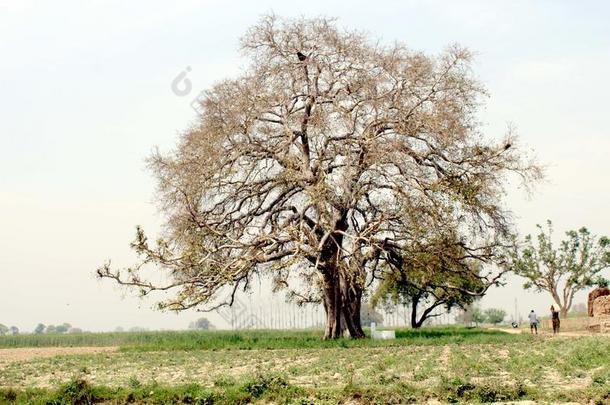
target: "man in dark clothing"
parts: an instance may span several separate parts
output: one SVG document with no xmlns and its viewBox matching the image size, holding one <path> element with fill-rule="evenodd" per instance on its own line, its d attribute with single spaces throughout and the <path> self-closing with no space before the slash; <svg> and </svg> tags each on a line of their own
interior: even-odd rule
<svg viewBox="0 0 610 405">
<path fill-rule="evenodd" d="M 559 315 L 559 311 L 556 311 L 553 305 L 552 305 L 550 309 L 551 309 L 551 315 L 553 330 L 553 334 L 559 333 L 560 323 Z"/>
</svg>

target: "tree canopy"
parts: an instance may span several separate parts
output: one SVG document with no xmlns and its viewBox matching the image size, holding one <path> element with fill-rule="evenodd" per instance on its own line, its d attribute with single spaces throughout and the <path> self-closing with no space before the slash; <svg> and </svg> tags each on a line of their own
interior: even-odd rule
<svg viewBox="0 0 610 405">
<path fill-rule="evenodd" d="M 98 269 L 98 275 L 138 289 L 144 295 L 160 290 L 176 291 L 159 307 L 176 311 L 195 307 L 208 311 L 232 303 L 238 290 L 248 289 L 254 276 L 271 277 L 275 291 L 283 290 L 301 302 L 322 302 L 327 315 L 325 338 L 339 337 L 344 323 L 352 337 L 364 337 L 360 322 L 361 299 L 367 285 L 426 229 L 453 230 L 464 252 L 490 264 L 497 260 L 496 250 L 510 242 L 509 213 L 502 204 L 506 175 L 517 172 L 526 186 L 541 176 L 538 166 L 520 149 L 513 134 L 494 140 L 483 137 L 476 114 L 486 92 L 471 72 L 471 52 L 455 45 L 436 57 L 412 51 L 399 42 L 388 46 L 373 42 L 363 33 L 339 29 L 331 18 L 285 20 L 267 15 L 242 38 L 241 49 L 250 63 L 239 77 L 219 82 L 205 93 L 196 123 L 183 133 L 174 151 L 154 153 L 149 162 L 158 183 L 158 204 L 167 221 L 164 234 L 153 244 L 140 227 L 132 246 L 142 260 L 121 272 L 107 264 Z M 153 284 L 142 269 L 150 264 L 166 273 L 166 284 Z"/>
<path fill-rule="evenodd" d="M 434 310 L 441 308 L 449 310 L 457 306 L 464 309 L 476 299 L 484 294 L 491 285 L 497 284 L 504 271 L 499 271 L 493 278 L 481 277 L 481 262 L 485 258 L 475 252 L 469 252 L 462 246 L 454 233 L 450 235 L 433 235 L 433 231 L 428 231 L 426 236 L 414 240 L 399 251 L 394 251 L 393 266 L 390 266 L 378 276 L 380 280 L 372 297 L 372 303 L 376 305 L 381 301 L 408 305 L 411 310 L 410 324 L 414 328 L 420 328 L 427 319 L 440 315 L 442 313 Z"/>
<path fill-rule="evenodd" d="M 545 228 L 537 224 L 539 231 L 535 241 L 531 235 L 527 235 L 521 246 L 515 248 L 513 255 L 513 269 L 515 273 L 525 278 L 524 288 L 550 292 L 555 304 L 559 307 L 562 317 L 566 316 L 572 305 L 575 293 L 602 281 L 600 274 L 604 269 L 610 267 L 610 238 L 603 236 L 598 238 L 590 233 L 588 229 L 584 227 L 566 232 L 566 237 L 556 248 L 552 240 L 553 232 L 552 222 L 548 220 Z"/>
<path fill-rule="evenodd" d="M 194 321 L 189 324 L 189 329 L 200 330 L 207 330 L 214 329 L 214 327 L 210 321 L 206 318 L 202 317 Z"/>
<path fill-rule="evenodd" d="M 484 311 L 485 320 L 490 323 L 495 325 L 502 322 L 506 316 L 506 311 L 502 309 L 494 308 L 489 308 Z"/>
</svg>

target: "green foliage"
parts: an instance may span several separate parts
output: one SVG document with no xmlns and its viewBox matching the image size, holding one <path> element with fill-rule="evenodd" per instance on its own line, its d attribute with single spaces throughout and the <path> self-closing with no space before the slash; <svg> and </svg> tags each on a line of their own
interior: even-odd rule
<svg viewBox="0 0 610 405">
<path fill-rule="evenodd" d="M 472 322 L 473 322 L 478 325 L 486 321 L 486 316 L 484 312 L 477 306 L 474 306 L 472 310 Z"/>
<path fill-rule="evenodd" d="M 71 329 L 71 325 L 68 323 L 64 323 L 55 327 L 55 332 L 60 333 L 66 333 Z"/>
<path fill-rule="evenodd" d="M 596 279 L 595 284 L 600 288 L 606 288 L 610 285 L 610 281 L 607 279 L 601 276 Z"/>
<path fill-rule="evenodd" d="M 492 324 L 497 324 L 502 322 L 506 316 L 506 312 L 502 309 L 494 308 L 489 308 L 484 311 L 485 319 L 488 322 Z"/>
<path fill-rule="evenodd" d="M 450 403 L 465 402 L 475 402 L 486 403 L 512 401 L 522 400 L 534 397 L 534 392 L 526 387 L 523 383 L 517 382 L 516 384 L 494 383 L 489 382 L 480 384 L 475 384 L 471 382 L 467 382 L 460 378 L 448 379 L 443 377 L 435 390 L 438 396 Z"/>
<path fill-rule="evenodd" d="M 90 404 L 94 403 L 94 395 L 91 387 L 87 381 L 80 379 L 74 379 L 61 387 L 57 393 L 57 397 L 54 403 L 59 404 Z"/>
<path fill-rule="evenodd" d="M 560 242 L 559 247 L 555 248 L 552 239 L 553 231 L 552 222 L 548 219 L 546 229 L 537 224 L 539 231 L 535 242 L 531 235 L 526 235 L 525 242 L 521 248 L 514 251 L 512 257 L 512 271 L 528 280 L 524 283 L 524 288 L 539 291 L 546 291 L 550 293 L 564 316 L 570 309 L 575 293 L 600 282 L 599 273 L 610 266 L 610 238 L 603 236 L 598 238 L 592 235 L 587 228 L 583 227 L 577 231 L 573 230 L 566 232 L 566 239 Z"/>
<path fill-rule="evenodd" d="M 322 330 L 302 331 L 280 331 L 262 330 L 240 331 L 178 331 L 89 333 L 6 336 L 0 337 L 0 347 L 59 347 L 82 346 L 119 346 L 125 351 L 207 350 L 230 349 L 250 350 L 257 349 L 327 348 L 340 347 L 368 347 L 417 344 L 432 345 L 460 342 L 468 343 L 509 342 L 526 338 L 526 336 L 514 336 L 498 331 L 459 327 L 432 327 L 417 329 L 396 329 L 396 340 L 382 341 L 367 339 L 351 339 L 347 338 L 328 341 L 322 341 Z"/>
<path fill-rule="evenodd" d="M 266 393 L 271 392 L 277 392 L 282 390 L 288 387 L 288 384 L 284 378 L 284 377 L 278 375 L 268 376 L 263 375 L 259 375 L 254 378 L 250 380 L 243 386 L 243 390 L 251 395 L 256 398 L 260 398 L 262 396 Z"/>
<path fill-rule="evenodd" d="M 425 234 L 415 239 L 411 245 L 403 247 L 394 253 L 393 265 L 384 272 L 380 282 L 371 299 L 372 306 L 376 306 L 380 303 L 388 303 L 408 305 L 411 309 L 411 327 L 421 327 L 427 319 L 432 316 L 436 308 L 444 308 L 448 310 L 456 306 L 464 308 L 473 303 L 477 296 L 482 295 L 488 286 L 479 276 L 481 266 L 471 253 L 467 253 L 456 232 L 438 233 L 426 230 Z"/>
<path fill-rule="evenodd" d="M 9 328 L 6 326 L 2 324 L 0 324 L 0 336 L 6 335 L 9 331 Z"/>
<path fill-rule="evenodd" d="M 146 404 L 235 404 L 258 403 L 296 404 L 377 403 L 382 404 L 425 403 L 435 399 L 443 403 L 485 403 L 529 400 L 544 403 L 570 402 L 583 403 L 608 403 L 610 388 L 610 339 L 599 337 L 571 339 L 539 339 L 528 334 L 516 335 L 473 328 L 424 328 L 416 330 L 401 330 L 398 342 L 404 346 L 372 349 L 366 347 L 345 349 L 337 346 L 315 350 L 296 349 L 271 351 L 265 349 L 249 352 L 221 350 L 217 351 L 184 353 L 161 351 L 146 354 L 132 353 L 68 356 L 57 359 L 41 359 L 9 366 L 2 373 L 2 383 L 10 385 L 24 374 L 42 371 L 27 378 L 31 381 L 52 370 L 60 386 L 47 389 L 15 388 L 0 389 L 0 403 L 54 404 L 123 403 Z M 125 364 L 131 370 L 153 367 L 161 374 L 174 370 L 187 370 L 194 366 L 215 364 L 215 374 L 199 377 L 196 384 L 172 385 L 168 382 L 157 383 L 146 373 L 122 381 L 123 385 L 113 386 L 94 385 L 81 377 L 68 380 L 67 372 L 82 368 L 84 363 L 95 367 L 96 382 L 111 376 Z M 510 355 L 498 356 L 499 349 L 510 350 Z M 243 366 L 252 372 L 234 371 Z M 564 386 L 573 380 L 576 384 L 572 387 Z M 28 387 L 24 380 L 17 386 Z M 292 363 L 289 368 L 282 368 L 285 363 Z M 9 377 L 16 369 L 20 374 Z M 406 376 L 413 371 L 413 378 Z"/>
</svg>

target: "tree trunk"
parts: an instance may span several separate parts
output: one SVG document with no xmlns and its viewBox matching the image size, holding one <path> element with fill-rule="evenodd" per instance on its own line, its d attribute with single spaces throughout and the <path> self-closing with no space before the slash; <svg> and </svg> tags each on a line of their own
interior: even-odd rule
<svg viewBox="0 0 610 405">
<path fill-rule="evenodd" d="M 335 271 L 326 271 L 323 276 L 323 286 L 322 290 L 323 294 L 323 302 L 326 315 L 326 323 L 324 337 L 325 340 L 337 338 L 341 337 L 342 332 L 341 315 L 342 301 L 339 281 Z"/>
<path fill-rule="evenodd" d="M 361 307 L 362 289 L 356 284 L 347 280 L 342 280 L 343 278 L 338 275 L 336 269 L 328 269 L 323 275 L 323 302 L 326 315 L 326 323 L 324 336 L 324 340 L 338 338 L 342 336 L 343 328 L 345 326 L 349 332 L 352 338 L 364 338 L 365 335 L 361 325 L 360 313 Z"/>
<path fill-rule="evenodd" d="M 419 295 L 415 295 L 412 297 L 411 310 L 411 327 L 415 329 L 419 328 L 421 327 L 423 323 L 423 319 L 417 320 L 417 309 L 419 301 Z"/>
<path fill-rule="evenodd" d="M 341 270 L 339 248 L 342 244 L 343 236 L 342 232 L 348 229 L 347 212 L 344 212 L 334 226 L 337 232 L 327 239 L 322 249 L 321 258 L 324 265 L 321 270 L 323 278 L 322 294 L 326 316 L 326 323 L 324 339 L 332 339 L 341 337 L 343 326 L 341 321 L 343 320 L 352 338 L 361 338 L 365 336 L 361 326 L 360 315 L 362 289 L 353 277 L 347 277 Z"/>
<path fill-rule="evenodd" d="M 342 303 L 342 313 L 345 324 L 352 338 L 364 338 L 365 335 L 361 325 L 360 313 L 361 309 L 362 289 L 360 285 L 354 280 L 345 277 L 341 277 Z"/>
</svg>

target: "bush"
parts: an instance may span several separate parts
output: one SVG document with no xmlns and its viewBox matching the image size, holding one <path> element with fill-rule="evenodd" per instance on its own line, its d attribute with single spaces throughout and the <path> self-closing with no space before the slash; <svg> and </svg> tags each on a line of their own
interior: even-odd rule
<svg viewBox="0 0 610 405">
<path fill-rule="evenodd" d="M 246 383 L 243 388 L 244 391 L 250 394 L 255 398 L 258 398 L 268 392 L 277 392 L 282 390 L 288 388 L 288 384 L 285 379 L 281 376 L 265 376 L 259 375 L 254 379 Z"/>
<path fill-rule="evenodd" d="M 91 388 L 88 382 L 82 379 L 74 379 L 60 387 L 54 402 L 56 404 L 65 404 L 82 405 L 93 404 L 95 399 Z"/>
<path fill-rule="evenodd" d="M 458 378 L 452 380 L 442 379 L 437 391 L 440 397 L 445 399 L 449 402 L 453 403 L 466 401 L 469 402 L 475 401 L 484 403 L 512 401 L 524 399 L 529 394 L 526 388 L 521 382 L 514 385 L 491 384 L 489 383 L 477 386 L 469 382 L 465 382 Z"/>
</svg>

